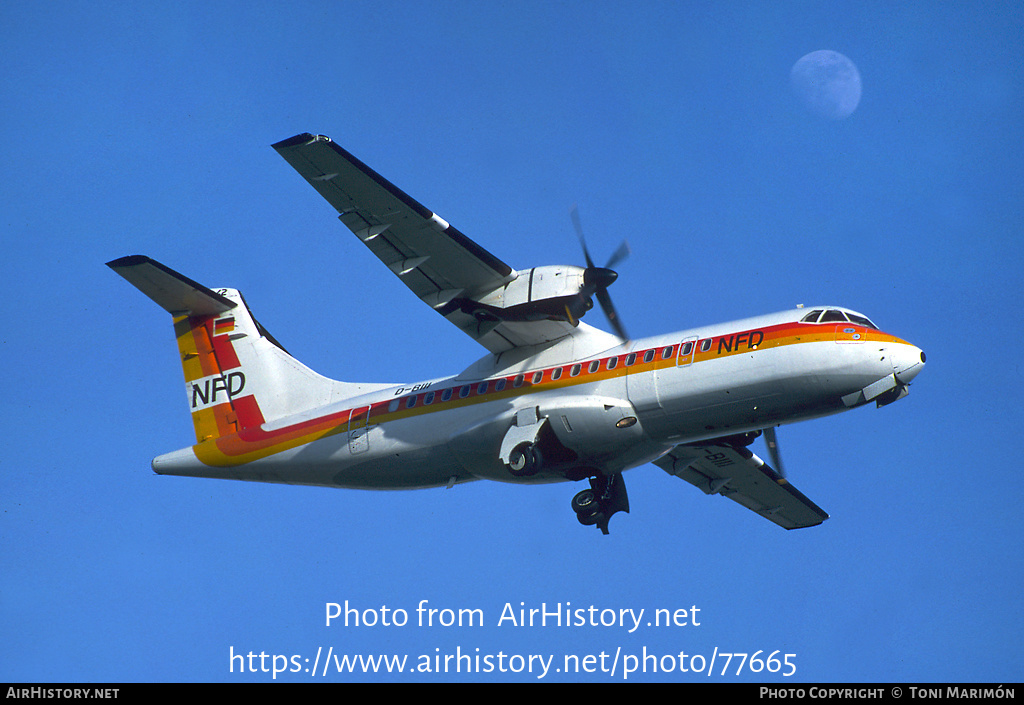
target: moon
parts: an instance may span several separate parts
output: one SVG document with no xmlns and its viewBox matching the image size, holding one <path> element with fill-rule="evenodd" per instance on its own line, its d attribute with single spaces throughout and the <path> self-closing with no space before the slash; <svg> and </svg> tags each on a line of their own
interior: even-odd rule
<svg viewBox="0 0 1024 705">
<path fill-rule="evenodd" d="M 819 50 L 804 55 L 793 66 L 790 73 L 791 86 L 796 94 L 807 107 L 816 114 L 834 120 L 844 119 L 854 112 L 858 105 L 861 97 L 861 78 L 855 64 L 843 54 L 830 50 Z"/>
</svg>

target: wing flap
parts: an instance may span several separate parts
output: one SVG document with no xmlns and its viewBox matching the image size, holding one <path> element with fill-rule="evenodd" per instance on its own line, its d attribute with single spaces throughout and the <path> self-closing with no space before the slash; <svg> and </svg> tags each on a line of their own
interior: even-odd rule
<svg viewBox="0 0 1024 705">
<path fill-rule="evenodd" d="M 786 529 L 803 528 L 818 525 L 828 519 L 828 515 L 757 456 L 746 448 L 715 444 L 679 445 L 654 463 L 670 474 L 685 480 L 708 494 L 718 494 L 727 497 Z"/>
</svg>

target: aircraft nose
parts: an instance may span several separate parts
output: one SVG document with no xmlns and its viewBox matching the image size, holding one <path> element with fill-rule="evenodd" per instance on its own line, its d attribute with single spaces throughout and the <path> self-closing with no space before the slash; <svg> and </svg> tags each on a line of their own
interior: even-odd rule
<svg viewBox="0 0 1024 705">
<path fill-rule="evenodd" d="M 897 345 L 891 352 L 894 371 L 897 379 L 904 384 L 910 383 L 925 366 L 926 355 L 922 350 L 910 344 Z"/>
</svg>

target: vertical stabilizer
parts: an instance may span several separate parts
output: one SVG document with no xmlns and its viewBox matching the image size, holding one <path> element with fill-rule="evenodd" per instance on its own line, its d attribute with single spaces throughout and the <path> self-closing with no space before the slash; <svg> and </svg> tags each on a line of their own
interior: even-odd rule
<svg viewBox="0 0 1024 705">
<path fill-rule="evenodd" d="M 256 322 L 239 292 L 233 289 L 211 290 L 145 256 L 135 255 L 108 262 L 110 267 L 172 315 L 179 354 L 185 376 L 185 389 L 198 443 L 228 435 L 363 392 L 363 386 L 333 381 L 314 372 L 291 356 Z"/>
</svg>

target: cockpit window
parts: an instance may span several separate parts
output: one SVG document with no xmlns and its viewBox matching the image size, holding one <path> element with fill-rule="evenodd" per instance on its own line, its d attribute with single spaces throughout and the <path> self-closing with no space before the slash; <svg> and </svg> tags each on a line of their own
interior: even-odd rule
<svg viewBox="0 0 1024 705">
<path fill-rule="evenodd" d="M 801 319 L 802 322 L 811 323 L 845 322 L 847 321 L 876 330 L 878 329 L 875 324 L 865 317 L 846 311 L 835 309 L 825 310 L 819 309 L 812 311 Z"/>
<path fill-rule="evenodd" d="M 847 315 L 850 321 L 863 326 L 874 329 L 878 329 L 876 325 L 868 319 L 862 316 L 847 312 Z"/>
<path fill-rule="evenodd" d="M 822 316 L 819 322 L 823 323 L 830 322 L 844 322 L 847 320 L 843 312 L 838 310 L 827 310 Z"/>
</svg>

